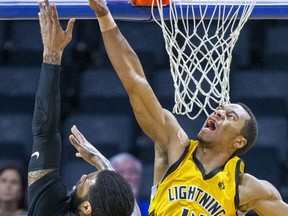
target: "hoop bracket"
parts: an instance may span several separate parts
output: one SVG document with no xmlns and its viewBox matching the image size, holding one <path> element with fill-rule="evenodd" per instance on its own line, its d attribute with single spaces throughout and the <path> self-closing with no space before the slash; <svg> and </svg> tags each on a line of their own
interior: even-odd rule
<svg viewBox="0 0 288 216">
<path fill-rule="evenodd" d="M 150 6 L 151 8 L 152 4 L 153 4 L 153 6 L 157 6 L 157 4 L 158 0 L 137 0 L 131 0 L 132 4 L 136 6 Z M 161 4 L 162 6 L 166 6 L 170 5 L 170 0 L 159 0 L 159 1 L 163 2 Z M 153 1 L 154 1 L 154 5 L 153 3 Z"/>
</svg>

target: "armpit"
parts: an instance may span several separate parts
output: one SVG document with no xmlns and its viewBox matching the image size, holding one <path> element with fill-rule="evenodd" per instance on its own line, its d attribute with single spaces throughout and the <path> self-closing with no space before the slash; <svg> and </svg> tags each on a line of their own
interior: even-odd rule
<svg viewBox="0 0 288 216">
<path fill-rule="evenodd" d="M 179 139 L 180 145 L 185 147 L 189 145 L 189 139 L 187 135 L 181 127 L 178 131 L 177 135 Z"/>
<path fill-rule="evenodd" d="M 28 186 L 32 185 L 35 182 L 41 178 L 54 170 L 55 169 L 46 169 L 44 170 L 40 170 L 28 172 Z"/>
</svg>

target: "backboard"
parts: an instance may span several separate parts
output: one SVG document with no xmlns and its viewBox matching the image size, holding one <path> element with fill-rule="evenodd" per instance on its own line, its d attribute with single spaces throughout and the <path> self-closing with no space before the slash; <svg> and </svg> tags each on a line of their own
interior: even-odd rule
<svg viewBox="0 0 288 216">
<path fill-rule="evenodd" d="M 38 19 L 37 15 L 39 10 L 37 4 L 37 0 L 0 0 L 0 19 Z M 130 0 L 107 0 L 107 4 L 114 18 L 120 20 L 143 21 L 150 21 L 152 20 L 150 7 L 141 7 L 133 5 Z M 250 18 L 253 19 L 288 19 L 288 1 L 280 0 L 258 0 Z M 95 19 L 95 15 L 93 11 L 89 8 L 88 0 L 51 0 L 51 3 L 55 3 L 57 6 L 60 19 L 67 19 L 73 17 L 80 19 Z M 175 4 L 184 5 L 188 0 L 175 0 Z M 210 4 L 213 8 L 213 2 L 218 0 L 206 0 L 207 4 Z M 225 0 L 232 2 L 237 2 L 237 0 Z M 168 7 L 166 13 L 168 17 Z"/>
</svg>

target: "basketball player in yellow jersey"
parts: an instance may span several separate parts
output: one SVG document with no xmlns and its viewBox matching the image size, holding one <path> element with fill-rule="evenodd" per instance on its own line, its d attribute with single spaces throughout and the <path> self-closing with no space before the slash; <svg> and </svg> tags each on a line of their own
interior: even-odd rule
<svg viewBox="0 0 288 216">
<path fill-rule="evenodd" d="M 228 161 L 225 165 L 216 168 L 207 174 L 205 173 L 205 169 L 197 158 L 195 153 L 198 145 L 198 141 L 191 141 L 190 145 L 178 161 L 167 172 L 158 187 L 155 187 L 151 198 L 150 215 L 164 215 L 168 212 L 172 215 L 179 215 L 183 216 L 198 215 L 204 216 L 205 215 L 236 215 L 237 207 L 239 205 L 239 201 L 237 187 L 239 184 L 239 174 L 243 172 L 243 162 L 238 157 L 234 157 Z"/>
<path fill-rule="evenodd" d="M 230 215 L 240 215 L 240 212 L 246 212 L 252 209 L 262 216 L 283 216 L 288 215 L 288 205 L 283 202 L 279 193 L 274 186 L 269 183 L 242 172 L 243 167 L 236 156 L 244 153 L 254 144 L 257 133 L 257 124 L 253 114 L 247 107 L 241 104 L 230 104 L 221 106 L 208 117 L 198 135 L 198 141 L 190 141 L 172 113 L 162 108 L 145 76 L 139 59 L 119 30 L 103 0 L 89 0 L 90 7 L 95 11 L 108 55 L 129 96 L 135 116 L 141 128 L 155 143 L 154 191 L 152 195 L 149 215 L 166 216 L 174 215 L 179 216 L 198 216 L 211 215 L 215 216 Z M 146 40 L 144 36 L 138 40 Z"/>
</svg>

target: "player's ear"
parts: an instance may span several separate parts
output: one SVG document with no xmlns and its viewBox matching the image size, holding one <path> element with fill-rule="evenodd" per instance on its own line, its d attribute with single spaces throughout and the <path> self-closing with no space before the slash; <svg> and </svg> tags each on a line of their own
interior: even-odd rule
<svg viewBox="0 0 288 216">
<path fill-rule="evenodd" d="M 234 141 L 233 145 L 237 148 L 239 149 L 244 147 L 247 143 L 247 140 L 242 136 L 237 136 Z"/>
<path fill-rule="evenodd" d="M 89 201 L 84 201 L 79 205 L 78 209 L 82 214 L 83 215 L 87 216 L 92 215 L 92 208 Z"/>
</svg>

